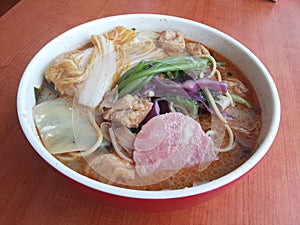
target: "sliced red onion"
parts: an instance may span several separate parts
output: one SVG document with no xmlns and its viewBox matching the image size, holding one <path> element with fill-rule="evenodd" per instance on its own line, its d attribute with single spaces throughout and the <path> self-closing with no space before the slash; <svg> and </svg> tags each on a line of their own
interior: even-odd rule
<svg viewBox="0 0 300 225">
<path fill-rule="evenodd" d="M 200 89 L 207 87 L 212 90 L 216 91 L 220 91 L 224 93 L 227 92 L 227 82 L 224 82 L 214 81 L 208 78 L 200 78 L 202 79 L 194 80 L 188 80 L 184 82 L 183 83 L 182 85 L 184 89 L 189 91 L 196 92 Z"/>
<path fill-rule="evenodd" d="M 155 90 L 154 88 L 155 96 L 159 97 L 162 96 L 179 96 L 189 98 L 189 95 L 183 87 L 181 83 L 177 83 L 171 80 L 165 79 L 166 80 L 161 80 L 158 76 L 154 76 L 151 81 L 151 83 L 155 84 Z"/>
<path fill-rule="evenodd" d="M 227 92 L 227 83 L 225 82 L 214 81 L 210 79 L 206 78 L 202 78 L 197 80 L 187 80 L 182 83 L 178 83 L 167 79 L 161 80 L 158 76 L 154 76 L 151 81 L 152 84 L 155 84 L 155 93 L 159 91 L 159 92 L 164 91 L 168 93 L 170 93 L 175 96 L 189 97 L 187 93 L 188 92 L 198 92 L 198 90 L 207 87 L 212 90 L 219 92 L 223 92 L 223 93 Z"/>
<path fill-rule="evenodd" d="M 222 82 L 214 81 L 210 79 L 206 78 L 202 78 L 197 80 L 187 80 L 182 83 L 175 82 L 171 80 L 167 79 L 160 79 L 158 75 L 155 75 L 151 80 L 145 87 L 141 95 L 145 97 L 149 91 L 154 92 L 155 97 L 174 96 L 178 96 L 187 98 L 191 98 L 201 103 L 206 108 L 208 112 L 213 113 L 213 110 L 205 103 L 204 98 L 200 92 L 197 92 L 201 89 L 207 87 L 213 91 L 222 93 L 227 92 L 227 82 Z M 158 108 L 154 105 L 152 109 L 153 110 L 151 114 L 159 115 Z"/>
<path fill-rule="evenodd" d="M 171 106 L 171 104 L 167 99 L 163 98 L 158 98 L 153 100 L 153 103 L 151 111 L 149 112 L 145 118 L 142 123 L 144 124 L 152 118 L 158 115 L 164 114 L 172 111 Z"/>
<path fill-rule="evenodd" d="M 213 114 L 214 112 L 206 103 L 204 99 L 204 98 L 200 92 L 190 92 L 189 94 L 191 98 L 201 103 L 209 113 Z"/>
</svg>

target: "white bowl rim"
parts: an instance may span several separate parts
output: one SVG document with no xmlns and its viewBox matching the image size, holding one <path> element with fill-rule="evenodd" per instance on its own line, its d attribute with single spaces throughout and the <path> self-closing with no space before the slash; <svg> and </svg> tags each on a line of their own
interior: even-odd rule
<svg viewBox="0 0 300 225">
<path fill-rule="evenodd" d="M 227 185 L 244 175 L 254 167 L 265 155 L 275 139 L 279 127 L 280 119 L 280 104 L 278 92 L 274 82 L 271 76 L 266 68 L 258 58 L 247 48 L 239 42 L 225 33 L 204 24 L 190 20 L 178 17 L 158 14 L 125 14 L 106 17 L 84 23 L 65 32 L 55 38 L 47 44 L 36 54 L 28 65 L 24 72 L 20 82 L 17 97 L 17 108 L 19 120 L 24 133 L 30 143 L 37 153 L 49 164 L 55 169 L 67 177 L 83 185 L 95 190 L 114 195 L 131 198 L 146 199 L 164 199 L 181 198 L 201 194 L 215 190 Z M 268 81 L 272 91 L 272 100 L 278 104 L 274 104 L 273 109 L 274 115 L 272 120 L 273 122 L 266 137 L 251 158 L 235 170 L 220 178 L 198 186 L 176 190 L 152 191 L 135 190 L 117 187 L 98 182 L 74 171 L 61 163 L 46 150 L 41 143 L 35 141 L 36 137 L 32 133 L 26 122 L 22 116 L 22 107 L 24 107 L 22 97 L 24 91 L 24 87 L 32 61 L 37 59 L 41 51 L 44 51 L 47 46 L 54 41 L 62 37 L 67 33 L 91 23 L 97 23 L 112 20 L 117 20 L 129 18 L 140 18 L 138 17 L 151 18 L 168 19 L 205 27 L 207 29 L 211 30 L 236 45 L 246 53 L 250 57 L 251 57 L 260 68 Z"/>
</svg>

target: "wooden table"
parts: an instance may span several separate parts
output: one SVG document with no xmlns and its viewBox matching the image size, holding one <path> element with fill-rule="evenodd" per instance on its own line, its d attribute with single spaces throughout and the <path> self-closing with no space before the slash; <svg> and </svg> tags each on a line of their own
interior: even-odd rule
<svg viewBox="0 0 300 225">
<path fill-rule="evenodd" d="M 1 146 L 0 157 L 0 224 L 27 224 L 31 225 L 38 224 L 108 224 L 155 224 L 159 225 L 178 224 L 277 224 L 300 224 L 300 143 L 299 139 L 300 117 L 299 82 L 297 78 L 300 74 L 300 0 L 281 0 L 276 3 L 266 0 L 238 0 L 234 1 L 216 0 L 144 0 L 138 1 L 114 0 L 55 0 L 21 0 L 18 4 L 0 18 L 0 100 L 1 104 L 0 117 Z M 282 119 L 277 137 L 270 151 L 262 161 L 252 172 L 236 183 L 224 193 L 205 203 L 186 210 L 164 213 L 142 213 L 130 212 L 112 208 L 86 199 L 75 189 L 64 182 L 39 158 L 25 138 L 18 122 L 16 111 L 16 95 L 19 81 L 26 66 L 39 49 L 54 37 L 74 26 L 98 18 L 125 13 L 152 13 L 173 15 L 190 19 L 212 26 L 234 37 L 255 53 L 268 68 L 278 88 L 282 106 Z"/>
</svg>

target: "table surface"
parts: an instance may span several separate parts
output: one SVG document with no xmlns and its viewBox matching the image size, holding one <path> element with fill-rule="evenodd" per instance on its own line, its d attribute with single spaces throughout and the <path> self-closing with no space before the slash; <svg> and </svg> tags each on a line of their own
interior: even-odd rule
<svg viewBox="0 0 300 225">
<path fill-rule="evenodd" d="M 218 0 L 148 0 L 135 1 L 121 0 L 117 1 L 109 0 L 59 0 L 55 1 L 49 0 L 38 1 L 30 0 L 22 0 L 0 18 L 0 100 L 2 104 L 0 112 L 0 138 L 1 142 L 0 159 L 0 224 L 107 224 L 214 224 L 300 224 L 300 153 L 299 149 L 300 105 L 299 96 L 300 90 L 297 78 L 300 72 L 300 0 L 281 0 L 276 3 L 266 0 L 238 0 L 234 1 Z M 281 100 L 282 115 L 278 135 L 269 152 L 256 168 L 222 194 L 211 200 L 197 206 L 179 211 L 159 213 L 139 213 L 120 210 L 85 199 L 78 191 L 61 180 L 36 154 L 26 139 L 18 122 L 16 110 L 16 95 L 19 81 L 26 66 L 39 49 L 56 36 L 75 26 L 88 21 L 108 16 L 128 13 L 149 13 L 173 15 L 190 19 L 212 26 L 230 35 L 245 45 L 258 56 L 269 70 L 277 86 Z"/>
</svg>

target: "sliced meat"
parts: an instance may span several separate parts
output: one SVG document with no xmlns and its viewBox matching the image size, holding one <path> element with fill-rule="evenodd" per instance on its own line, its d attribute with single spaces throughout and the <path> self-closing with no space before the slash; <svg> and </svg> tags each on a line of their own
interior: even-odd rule
<svg viewBox="0 0 300 225">
<path fill-rule="evenodd" d="M 194 153 L 185 166 L 187 166 L 186 167 L 198 165 L 198 170 L 201 171 L 205 169 L 209 166 L 211 162 L 217 159 L 217 156 L 215 151 L 214 150 L 214 145 L 212 141 L 203 131 L 200 126 L 196 128 L 196 126 L 195 125 L 193 134 L 199 134 L 194 136 L 195 140 Z M 185 125 L 188 126 L 188 124 Z"/>
<path fill-rule="evenodd" d="M 138 133 L 139 137 L 139 138 L 135 140 L 134 145 L 134 149 L 138 149 L 140 151 L 149 151 L 160 145 L 165 138 L 166 133 L 164 129 L 165 127 L 164 122 L 161 118 L 157 116 L 152 119 L 150 123 L 147 123 L 147 126 L 144 126 L 142 130 Z"/>
<path fill-rule="evenodd" d="M 138 133 L 134 144 L 135 150 L 133 154 L 133 158 L 136 166 L 136 171 L 139 176 L 146 176 L 163 172 L 166 179 L 176 173 L 177 171 L 186 166 L 190 166 L 199 165 L 200 168 L 205 165 L 205 167 L 216 158 L 213 143 L 210 138 L 205 135 L 198 122 L 189 117 L 176 112 L 169 113 L 157 116 L 150 120 L 143 127 L 140 133 Z M 162 179 L 161 175 L 158 179 Z M 170 171 L 167 173 L 164 171 Z"/>
</svg>

